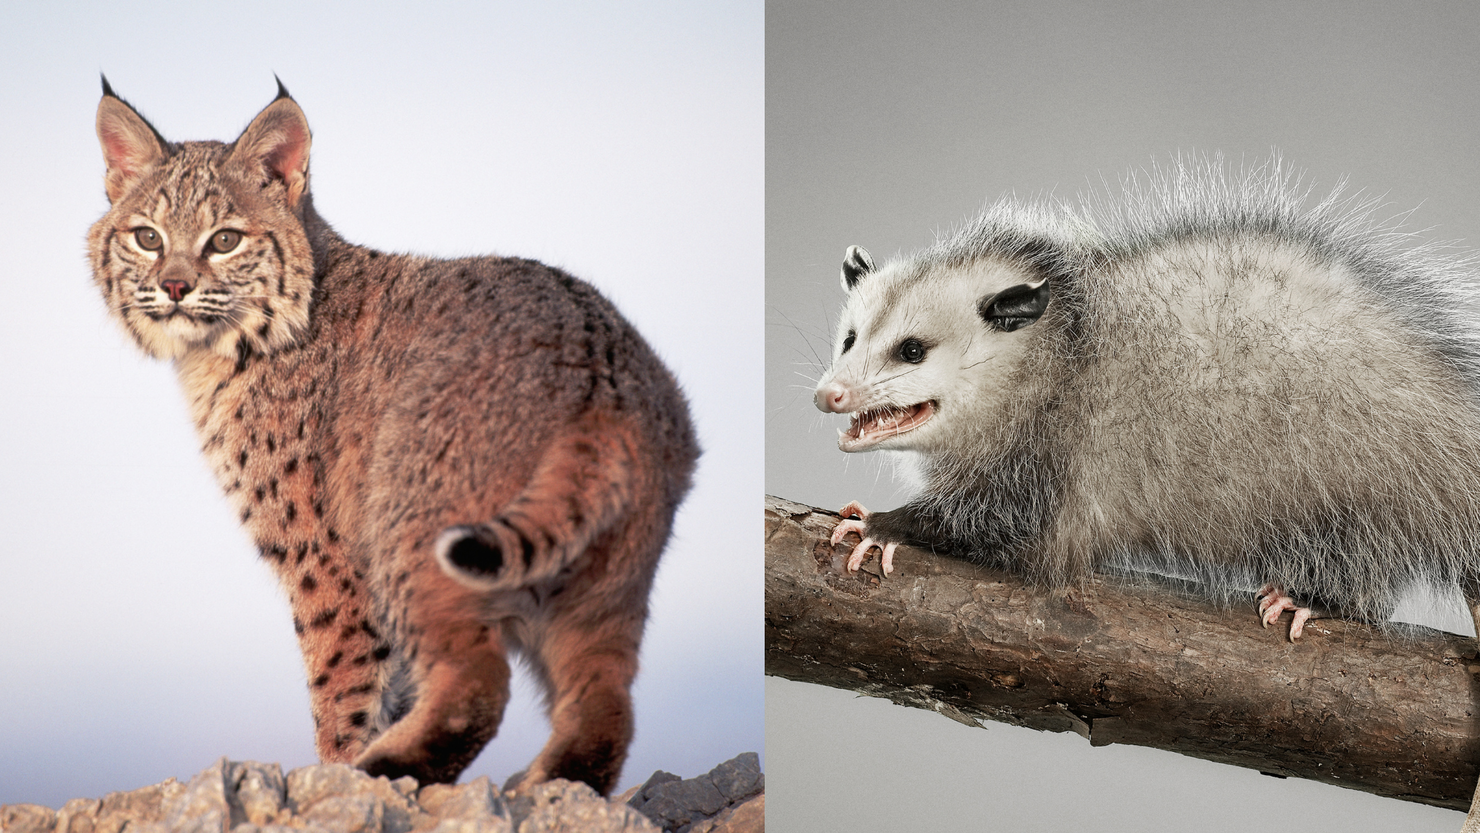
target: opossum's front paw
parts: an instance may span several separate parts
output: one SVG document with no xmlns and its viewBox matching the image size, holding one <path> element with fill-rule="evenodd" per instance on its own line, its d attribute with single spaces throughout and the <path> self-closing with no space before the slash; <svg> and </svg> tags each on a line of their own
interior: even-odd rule
<svg viewBox="0 0 1480 833">
<path fill-rule="evenodd" d="M 1291 642 L 1297 641 L 1302 634 L 1304 625 L 1313 615 L 1311 608 L 1298 605 L 1291 596 L 1287 595 L 1282 587 L 1272 583 L 1264 586 L 1256 595 L 1259 600 L 1258 606 L 1262 623 L 1265 628 L 1278 619 L 1282 612 L 1288 610 L 1294 612 L 1289 632 L 1289 638 Z"/>
<path fill-rule="evenodd" d="M 868 512 L 862 505 L 852 501 L 839 512 L 843 519 L 835 528 L 831 537 L 832 544 L 841 543 L 848 533 L 856 533 L 861 539 L 851 552 L 846 565 L 849 572 L 856 572 L 861 566 L 872 548 L 879 548 L 881 552 L 881 566 L 885 575 L 892 573 L 892 559 L 898 543 L 880 541 L 867 536 L 865 531 Z"/>
</svg>

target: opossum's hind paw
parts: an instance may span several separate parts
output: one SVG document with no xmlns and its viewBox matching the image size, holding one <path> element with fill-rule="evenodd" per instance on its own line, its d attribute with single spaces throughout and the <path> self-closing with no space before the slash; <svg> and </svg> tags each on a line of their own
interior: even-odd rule
<svg viewBox="0 0 1480 833">
<path fill-rule="evenodd" d="M 843 519 L 834 529 L 831 538 L 833 544 L 841 543 L 848 533 L 856 533 L 861 539 L 851 552 L 846 565 L 849 572 L 856 572 L 861 566 L 872 548 L 881 549 L 881 566 L 886 576 L 892 572 L 892 562 L 897 543 L 880 541 L 867 536 L 865 530 L 868 511 L 856 501 L 851 502 L 840 511 Z"/>
<path fill-rule="evenodd" d="M 1297 641 L 1303 633 L 1304 624 L 1313 616 L 1312 608 L 1299 606 L 1292 597 L 1286 594 L 1283 588 L 1274 584 L 1268 584 L 1255 595 L 1260 600 L 1258 606 L 1262 623 L 1265 628 L 1278 619 L 1282 612 L 1288 610 L 1293 612 L 1289 635 L 1290 642 Z"/>
</svg>

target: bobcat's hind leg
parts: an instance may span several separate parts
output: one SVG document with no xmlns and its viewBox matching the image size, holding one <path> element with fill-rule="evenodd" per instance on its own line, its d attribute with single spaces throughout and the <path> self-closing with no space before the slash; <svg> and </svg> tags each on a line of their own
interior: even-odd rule
<svg viewBox="0 0 1480 833">
<path fill-rule="evenodd" d="M 510 670 L 500 632 L 479 622 L 471 611 L 456 610 L 464 605 L 454 603 L 422 605 L 429 616 L 413 616 L 409 623 L 415 634 L 416 653 L 410 660 L 414 701 L 409 711 L 385 730 L 353 764 L 373 776 L 384 775 L 392 779 L 411 774 L 422 784 L 454 782 L 496 733 L 509 697 Z M 445 577 L 434 571 L 429 575 L 459 595 L 467 592 L 460 587 L 449 588 Z M 424 598 L 435 599 L 437 590 L 432 587 Z"/>
<path fill-rule="evenodd" d="M 588 567 L 573 577 L 565 592 L 551 597 L 525 644 L 530 663 L 544 685 L 552 735 L 514 788 L 521 791 L 556 777 L 585 782 L 605 796 L 616 785 L 633 735 L 634 716 L 630 688 L 637 670 L 638 651 L 647 614 L 647 601 L 658 559 L 668 539 L 673 507 L 658 490 L 637 493 L 631 512 L 618 524 L 590 544 Z"/>
<path fill-rule="evenodd" d="M 514 788 L 521 793 L 534 785 L 557 778 L 586 782 L 602 795 L 608 795 L 617 782 L 633 735 L 634 713 L 629 689 L 637 670 L 638 647 L 647 610 L 610 612 L 604 616 L 578 617 L 571 615 L 552 621 L 530 658 L 546 687 L 551 736 Z"/>
<path fill-rule="evenodd" d="M 555 577 L 588 547 L 591 541 L 620 518 L 638 487 L 637 473 L 653 464 L 640 456 L 636 432 L 622 419 L 592 411 L 581 418 L 546 448 L 526 488 L 493 519 L 483 523 L 453 526 L 442 532 L 435 544 L 436 560 L 451 577 L 474 589 L 490 591 L 526 586 Z"/>
</svg>

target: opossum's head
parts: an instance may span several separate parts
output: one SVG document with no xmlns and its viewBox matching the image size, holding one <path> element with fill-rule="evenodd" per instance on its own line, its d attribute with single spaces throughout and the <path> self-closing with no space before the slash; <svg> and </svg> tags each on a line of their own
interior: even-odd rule
<svg viewBox="0 0 1480 833">
<path fill-rule="evenodd" d="M 853 414 L 851 425 L 839 438 L 840 450 L 851 452 L 879 449 L 929 451 L 946 449 L 964 431 L 1001 408 L 1015 371 L 1029 354 L 1029 334 L 1049 305 L 1051 288 L 1043 271 L 1025 258 L 988 254 L 951 261 L 907 260 L 876 268 L 867 251 L 855 246 L 846 251 L 841 280 L 849 296 L 840 318 L 831 367 L 816 388 L 814 402 L 824 412 Z"/>
</svg>

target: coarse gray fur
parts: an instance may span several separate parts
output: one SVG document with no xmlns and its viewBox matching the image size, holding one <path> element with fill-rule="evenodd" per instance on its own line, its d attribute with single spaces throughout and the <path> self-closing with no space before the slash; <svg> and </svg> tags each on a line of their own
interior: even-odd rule
<svg viewBox="0 0 1480 833">
<path fill-rule="evenodd" d="M 1269 582 L 1355 618 L 1386 622 L 1402 592 L 1414 584 L 1460 584 L 1473 599 L 1480 575 L 1480 340 L 1471 317 L 1473 263 L 1375 218 L 1376 202 L 1337 193 L 1317 202 L 1277 161 L 1233 174 L 1216 159 L 1177 161 L 1078 204 L 1004 200 L 930 248 L 875 268 L 865 252 L 850 248 L 843 275 L 848 293 L 830 368 L 817 387 L 818 408 L 856 415 L 839 444 L 846 450 L 897 449 L 917 452 L 923 488 L 905 507 L 868 516 L 864 534 L 878 544 L 912 541 L 1021 571 L 1047 584 L 1069 584 L 1099 565 L 1152 562 L 1200 581 L 1216 599 Z M 1032 292 L 1047 305 L 1014 326 L 992 299 Z"/>
</svg>

